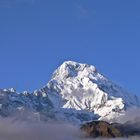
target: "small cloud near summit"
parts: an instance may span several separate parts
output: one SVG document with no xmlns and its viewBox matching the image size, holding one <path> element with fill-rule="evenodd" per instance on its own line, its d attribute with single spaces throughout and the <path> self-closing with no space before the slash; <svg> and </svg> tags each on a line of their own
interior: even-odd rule
<svg viewBox="0 0 140 140">
<path fill-rule="evenodd" d="M 95 11 L 90 9 L 87 5 L 84 4 L 79 1 L 80 2 L 75 2 L 75 5 L 76 11 L 78 15 L 78 16 L 83 17 L 87 17 L 95 15 L 96 12 Z"/>
<path fill-rule="evenodd" d="M 77 8 L 80 15 L 81 16 L 87 16 L 88 14 L 88 10 L 80 4 L 77 4 Z"/>
</svg>

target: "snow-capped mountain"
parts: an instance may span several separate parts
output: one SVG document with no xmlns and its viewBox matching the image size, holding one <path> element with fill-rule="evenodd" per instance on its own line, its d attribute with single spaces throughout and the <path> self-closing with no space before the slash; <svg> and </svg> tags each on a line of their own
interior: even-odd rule
<svg viewBox="0 0 140 140">
<path fill-rule="evenodd" d="M 48 84 L 41 89 L 33 92 L 33 93 L 24 92 L 22 93 L 18 93 L 13 89 L 8 89 L 0 90 L 0 116 L 8 116 L 16 112 L 23 112 L 24 110 L 28 110 L 39 117 L 39 118 L 44 120 L 53 119 L 61 121 L 66 121 L 80 123 L 87 121 L 90 121 L 96 119 L 112 121 L 121 115 L 124 114 L 127 109 L 134 106 L 139 108 L 140 104 L 140 98 L 137 96 L 129 93 L 119 86 L 115 84 L 99 73 L 95 67 L 91 65 L 83 64 L 71 61 L 67 61 L 62 64 L 54 73 L 51 80 L 48 83 Z"/>
<path fill-rule="evenodd" d="M 58 104 L 56 106 L 59 108 L 67 108 L 78 110 L 88 111 L 98 115 L 100 119 L 106 119 L 108 120 L 113 119 L 117 117 L 121 114 L 129 107 L 135 106 L 139 106 L 140 104 L 140 98 L 135 95 L 131 94 L 127 92 L 119 86 L 118 86 L 99 73 L 95 67 L 91 65 L 76 63 L 77 62 L 67 61 L 69 62 L 64 62 L 54 73 L 52 78 L 48 84 L 47 87 L 48 96 L 49 94 L 52 101 L 54 105 L 55 104 L 57 99 Z M 53 93 L 53 97 L 52 99 L 52 95 Z"/>
</svg>

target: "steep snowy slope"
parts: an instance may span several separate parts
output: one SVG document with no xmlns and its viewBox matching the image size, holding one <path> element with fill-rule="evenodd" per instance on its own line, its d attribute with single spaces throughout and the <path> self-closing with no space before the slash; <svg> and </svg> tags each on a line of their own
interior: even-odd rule
<svg viewBox="0 0 140 140">
<path fill-rule="evenodd" d="M 135 95 L 131 94 L 127 92 L 119 86 L 118 86 L 99 73 L 95 67 L 91 65 L 83 64 L 71 61 L 67 61 L 62 64 L 54 73 L 52 78 L 48 84 L 41 89 L 33 92 L 34 93 L 23 92 L 25 93 L 18 93 L 13 89 L 8 89 L 0 90 L 0 116 L 5 117 L 9 116 L 13 114 L 19 114 L 23 117 L 23 112 L 27 111 L 31 112 L 32 116 L 40 120 L 46 120 L 53 119 L 61 121 L 66 121 L 79 124 L 80 123 L 97 119 L 104 120 L 112 121 L 124 113 L 129 108 L 134 106 L 139 107 L 140 105 L 140 98 Z"/>
<path fill-rule="evenodd" d="M 109 120 L 113 119 L 117 117 L 121 114 L 129 107 L 135 106 L 139 106 L 140 104 L 140 99 L 135 95 L 133 95 L 129 93 L 124 90 L 119 86 L 115 85 L 114 83 L 110 81 L 97 71 L 95 67 L 91 65 L 76 63 L 77 62 L 67 61 L 69 62 L 65 62 L 55 71 L 51 80 L 48 84 L 47 87 L 47 91 L 50 98 L 54 105 L 57 101 L 57 107 L 60 108 L 69 108 L 79 110 L 85 110 L 93 113 L 99 115 L 100 120 L 101 119 L 105 119 Z M 53 97 L 52 99 L 52 95 L 53 93 Z"/>
</svg>

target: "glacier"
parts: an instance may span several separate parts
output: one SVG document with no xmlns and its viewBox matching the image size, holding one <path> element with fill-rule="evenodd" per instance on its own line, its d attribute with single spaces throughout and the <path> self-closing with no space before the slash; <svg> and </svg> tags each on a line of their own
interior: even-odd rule
<svg viewBox="0 0 140 140">
<path fill-rule="evenodd" d="M 26 92 L 20 93 L 16 92 L 16 90 L 12 88 L 10 89 L 0 89 L 0 117 L 6 117 L 11 116 L 18 113 L 18 116 L 22 116 L 28 112 L 30 112 L 30 117 L 38 120 L 42 120 L 46 121 L 53 120 L 65 122 L 69 122 L 75 124 L 79 124 L 90 121 L 95 120 L 105 120 L 111 122 L 117 121 L 117 118 L 125 114 L 126 110 L 133 107 L 140 107 L 140 97 L 129 92 L 125 90 L 120 86 L 111 81 L 99 72 L 94 66 L 86 64 L 76 62 L 72 61 L 66 61 L 55 70 L 51 79 L 44 87 L 31 93 Z"/>
</svg>

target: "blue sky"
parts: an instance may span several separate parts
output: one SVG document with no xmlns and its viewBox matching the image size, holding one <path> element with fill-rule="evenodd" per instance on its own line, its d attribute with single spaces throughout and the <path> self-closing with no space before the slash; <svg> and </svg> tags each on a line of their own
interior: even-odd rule
<svg viewBox="0 0 140 140">
<path fill-rule="evenodd" d="M 20 91 L 27 90 L 32 91 L 45 85 L 51 77 L 53 72 L 63 61 L 70 60 L 91 64 L 95 65 L 99 71 L 117 83 L 123 86 L 127 89 L 138 94 L 140 93 L 139 79 L 140 65 L 140 20 L 140 0 L 63 0 L 0 0 L 0 75 L 0 88 L 8 88 L 13 87 Z"/>
</svg>

